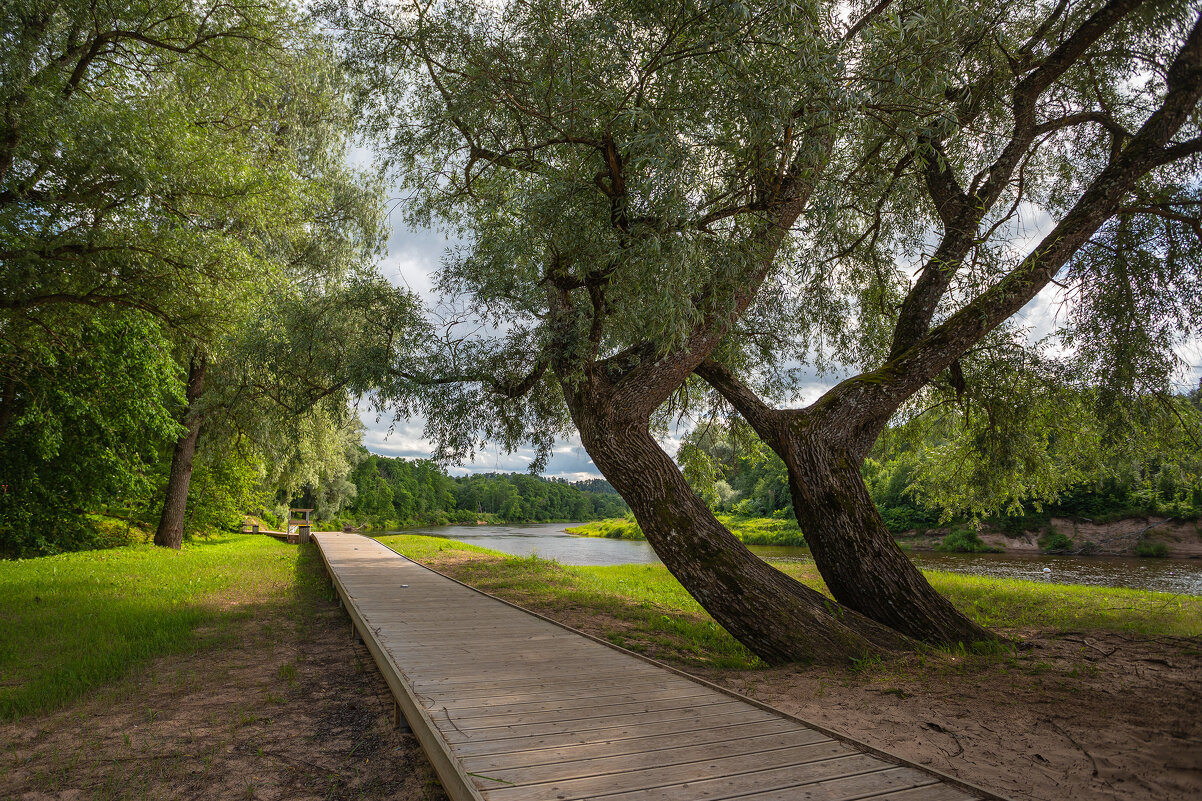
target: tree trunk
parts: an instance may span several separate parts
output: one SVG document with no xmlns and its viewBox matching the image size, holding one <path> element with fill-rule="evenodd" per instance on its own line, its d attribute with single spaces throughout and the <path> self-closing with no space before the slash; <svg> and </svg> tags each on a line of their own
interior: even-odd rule
<svg viewBox="0 0 1202 801">
<path fill-rule="evenodd" d="M 710 361 L 698 366 L 696 373 L 722 394 L 786 464 L 795 515 L 827 587 L 840 603 L 875 621 L 920 640 L 949 644 L 996 639 L 995 635 L 967 618 L 933 588 L 903 552 L 885 527 L 863 481 L 860 469 L 864 453 L 877 438 L 888 413 L 873 414 L 853 395 L 850 401 L 833 390 L 817 404 L 804 411 L 771 409 L 723 365 Z"/>
<path fill-rule="evenodd" d="M 866 488 L 860 471 L 861 459 L 845 451 L 792 435 L 777 449 L 788 469 L 794 512 L 818 568 L 830 592 L 841 603 L 874 620 L 920 640 L 944 644 L 967 643 L 997 639 L 995 635 L 966 617 L 932 586 L 900 548 L 884 524 Z"/>
<path fill-rule="evenodd" d="M 850 657 L 906 647 L 910 642 L 890 629 L 840 606 L 761 561 L 721 525 L 689 486 L 676 466 L 652 438 L 646 418 L 629 412 L 608 393 L 577 389 L 564 391 L 583 444 L 600 471 L 629 504 L 649 543 L 670 571 L 708 613 L 733 636 L 767 663 L 806 662 L 845 663 Z"/>
<path fill-rule="evenodd" d="M 179 550 L 182 546 L 186 508 L 190 482 L 193 470 L 193 459 L 203 416 L 196 410 L 196 403 L 202 394 L 206 367 L 206 358 L 195 351 L 190 361 L 188 383 L 186 391 L 187 408 L 184 413 L 185 434 L 178 439 L 174 448 L 162 513 L 154 539 L 155 545 Z"/>
<path fill-rule="evenodd" d="M 5 381 L 3 391 L 0 395 L 0 440 L 6 435 L 14 415 L 16 400 L 16 378 L 10 375 Z"/>
</svg>

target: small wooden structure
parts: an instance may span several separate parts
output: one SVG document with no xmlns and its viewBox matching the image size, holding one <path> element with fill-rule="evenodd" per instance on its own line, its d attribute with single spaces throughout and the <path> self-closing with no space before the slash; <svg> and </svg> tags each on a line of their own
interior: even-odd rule
<svg viewBox="0 0 1202 801">
<path fill-rule="evenodd" d="M 288 543 L 304 544 L 310 542 L 311 528 L 310 515 L 314 508 L 290 508 L 287 526 Z"/>
</svg>

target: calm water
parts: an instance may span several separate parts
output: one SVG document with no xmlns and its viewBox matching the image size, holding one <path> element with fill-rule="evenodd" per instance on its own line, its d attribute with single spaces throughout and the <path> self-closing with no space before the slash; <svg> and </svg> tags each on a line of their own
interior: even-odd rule
<svg viewBox="0 0 1202 801">
<path fill-rule="evenodd" d="M 920 567 L 984 576 L 1075 584 L 1126 587 L 1196 595 L 1202 595 L 1202 560 L 1141 559 L 1118 557 L 1080 557 L 1013 554 L 963 554 L 917 553 L 911 556 Z M 536 524 L 520 526 L 440 526 L 394 533 L 421 534 L 457 540 L 515 555 L 535 555 L 573 565 L 654 564 L 660 561 L 647 542 L 571 536 L 566 533 L 564 524 Z M 751 545 L 751 549 L 765 559 L 810 560 L 808 548 Z"/>
</svg>

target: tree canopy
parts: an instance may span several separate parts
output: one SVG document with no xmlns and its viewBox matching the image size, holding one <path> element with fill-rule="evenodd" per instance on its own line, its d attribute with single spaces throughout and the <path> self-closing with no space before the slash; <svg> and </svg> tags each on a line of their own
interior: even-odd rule
<svg viewBox="0 0 1202 801">
<path fill-rule="evenodd" d="M 378 383 L 377 373 L 400 361 L 422 323 L 411 297 L 382 280 L 373 265 L 383 246 L 383 206 L 380 181 L 347 165 L 347 144 L 354 122 L 342 73 L 314 22 L 289 3 L 188 2 L 95 4 L 30 1 L 4 4 L 0 80 L 0 426 L 5 486 L 0 545 L 5 551 L 44 550 L 70 545 L 85 513 L 107 506 L 148 515 L 163 507 L 164 482 L 178 548 L 198 438 L 202 479 L 197 492 L 214 516 L 226 520 L 260 494 L 263 480 L 292 487 L 324 462 L 338 462 L 350 395 Z"/>
<path fill-rule="evenodd" d="M 723 625 L 770 662 L 898 642 L 862 618 L 824 619 L 820 599 L 763 571 L 713 517 L 648 434 L 654 414 L 696 404 L 696 373 L 742 416 L 786 463 L 794 509 L 829 588 L 844 607 L 912 637 L 948 642 L 989 637 L 938 596 L 891 541 L 865 489 L 858 467 L 887 423 L 933 385 L 965 396 L 983 382 L 967 382 L 992 358 L 1030 382 L 1028 342 L 1011 318 L 1046 287 L 1060 284 L 1074 299 L 1057 358 L 1091 366 L 1113 400 L 1165 385 L 1173 345 L 1199 331 L 1197 184 L 1202 54 L 1198 7 L 1192 2 L 945 2 L 914 7 L 895 3 L 602 2 L 588 5 L 532 0 L 486 5 L 449 0 L 403 4 L 355 0 L 332 7 L 385 160 L 413 192 L 410 220 L 445 225 L 469 242 L 440 273 L 444 292 L 471 298 L 466 315 L 483 325 L 473 337 L 453 339 L 398 391 L 402 409 L 421 408 L 444 453 L 468 453 L 480 436 L 544 446 L 569 414 L 593 460 L 626 499 L 663 561 Z M 762 399 L 791 402 L 792 368 L 806 363 L 858 370 L 809 407 L 777 409 Z"/>
</svg>

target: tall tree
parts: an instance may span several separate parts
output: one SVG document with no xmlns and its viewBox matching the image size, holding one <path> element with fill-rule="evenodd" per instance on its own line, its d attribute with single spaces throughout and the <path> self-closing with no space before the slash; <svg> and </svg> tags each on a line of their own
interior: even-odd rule
<svg viewBox="0 0 1202 801">
<path fill-rule="evenodd" d="M 766 660 L 839 659 L 868 648 L 903 645 L 906 634 L 948 643 L 991 636 L 935 594 L 883 531 L 858 475 L 863 454 L 895 410 L 1021 308 L 1149 181 L 1168 191 L 1186 186 L 1197 140 L 1173 140 L 1183 127 L 1193 136 L 1199 91 L 1197 13 L 1192 4 L 935 2 L 918 10 L 881 4 L 802 4 L 606 2 L 583 7 L 545 0 L 484 7 L 458 2 L 388 4 L 363 1 L 337 10 L 387 157 L 416 191 L 411 220 L 440 220 L 472 243 L 442 271 L 441 289 L 472 298 L 468 310 L 498 333 L 455 339 L 421 371 L 406 371 L 401 407 L 422 409 L 445 455 L 469 452 L 479 435 L 543 446 L 571 420 L 598 468 L 622 494 L 665 564 L 722 625 Z M 796 510 L 840 608 L 758 561 L 717 522 L 652 436 L 650 421 L 699 369 L 775 448 L 782 437 L 804 443 L 787 457 Z M 729 369 L 792 357 L 798 338 L 833 342 L 839 362 L 886 366 L 843 384 L 806 411 L 773 413 Z M 1039 248 L 1014 255 L 1013 209 L 1036 203 L 1060 222 Z M 895 260 L 922 250 L 933 218 L 946 236 L 912 285 Z M 1074 148 L 1082 126 L 1110 137 L 1105 147 Z M 1147 82 L 1119 81 L 1151 58 Z"/>
<path fill-rule="evenodd" d="M 80 318 L 62 309 L 86 309 L 100 316 L 118 310 L 156 318 L 173 339 L 185 365 L 187 392 L 155 542 L 180 547 L 193 454 L 215 407 L 239 403 L 244 411 L 300 413 L 317 400 L 366 385 L 356 346 L 363 345 L 377 355 L 402 341 L 367 315 L 380 311 L 390 322 L 413 318 L 410 298 L 383 285 L 370 264 L 381 248 L 382 208 L 379 183 L 346 167 L 346 146 L 353 122 L 340 75 L 316 26 L 292 4 L 123 0 L 107 4 L 20 0 L 0 10 L 5 32 L 0 71 L 0 331 L 14 340 L 30 332 L 52 339 Z M 331 348 L 322 365 L 250 365 L 242 359 L 254 337 L 294 337 L 283 326 L 322 325 L 314 341 Z M 10 421 L 30 400 L 31 388 L 15 360 L 0 360 L 5 389 L 2 417 Z M 287 402 L 270 407 L 253 403 L 238 388 L 256 381 Z M 323 321 L 334 305 L 348 316 L 340 325 Z M 305 381 L 322 384 L 317 395 Z"/>
</svg>

